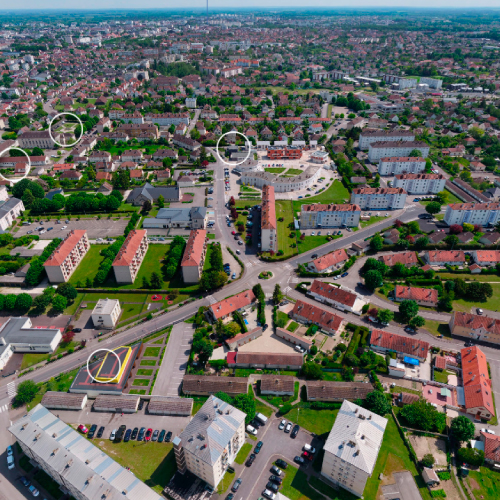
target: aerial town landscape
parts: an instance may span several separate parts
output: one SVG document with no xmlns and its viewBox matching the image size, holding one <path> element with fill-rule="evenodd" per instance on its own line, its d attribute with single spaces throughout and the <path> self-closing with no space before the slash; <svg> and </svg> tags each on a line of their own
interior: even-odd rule
<svg viewBox="0 0 500 500">
<path fill-rule="evenodd" d="M 0 500 L 39 498 L 46 500 L 431 500 L 478 500 L 500 498 L 500 424 L 495 399 L 500 399 L 500 12 L 492 8 L 381 8 L 243 7 L 165 5 L 158 9 L 127 3 L 119 10 L 83 10 L 71 0 L 68 9 L 25 0 L 38 9 L 12 5 L 0 8 L 0 450 Z"/>
</svg>

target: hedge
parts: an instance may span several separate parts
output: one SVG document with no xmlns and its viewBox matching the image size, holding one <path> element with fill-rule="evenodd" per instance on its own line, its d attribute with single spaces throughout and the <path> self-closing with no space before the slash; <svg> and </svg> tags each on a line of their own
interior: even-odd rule
<svg viewBox="0 0 500 500">
<path fill-rule="evenodd" d="M 373 383 L 375 389 L 383 393 L 384 391 L 383 387 L 379 379 L 374 370 L 371 370 L 369 373 Z"/>
<path fill-rule="evenodd" d="M 265 302 L 263 301 L 259 301 L 258 304 L 257 320 L 262 326 L 266 323 L 265 310 Z"/>
</svg>

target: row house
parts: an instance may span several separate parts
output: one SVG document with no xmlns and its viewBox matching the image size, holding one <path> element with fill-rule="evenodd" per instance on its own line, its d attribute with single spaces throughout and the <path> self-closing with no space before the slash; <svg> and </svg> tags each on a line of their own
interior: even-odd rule
<svg viewBox="0 0 500 500">
<path fill-rule="evenodd" d="M 500 345 L 500 320 L 489 316 L 453 311 L 449 323 L 449 328 L 452 335 L 470 340 L 477 340 L 487 342 L 491 344 Z"/>
<path fill-rule="evenodd" d="M 349 258 L 344 248 L 334 251 L 322 256 L 315 259 L 310 262 L 307 267 L 310 272 L 319 273 L 328 273 L 342 268 Z"/>
<path fill-rule="evenodd" d="M 356 314 L 361 314 L 361 310 L 365 302 L 357 294 L 315 279 L 307 293 L 307 295 L 322 303 L 324 303 L 345 312 L 352 312 Z"/>
<path fill-rule="evenodd" d="M 309 325 L 313 324 L 317 326 L 326 333 L 334 335 L 342 329 L 345 321 L 342 317 L 324 309 L 300 300 L 295 303 L 293 310 L 290 313 L 290 317 L 296 321 L 303 324 Z"/>
<path fill-rule="evenodd" d="M 471 254 L 474 261 L 477 265 L 483 267 L 487 267 L 496 266 L 500 261 L 500 250 L 474 250 Z"/>
<path fill-rule="evenodd" d="M 402 358 L 407 357 L 424 362 L 427 358 L 430 346 L 428 342 L 415 338 L 408 337 L 395 334 L 381 330 L 375 329 L 371 331 L 370 341 L 370 345 L 373 350 L 384 353 L 389 352 L 395 352 Z"/>
<path fill-rule="evenodd" d="M 438 291 L 434 289 L 429 289 L 396 285 L 394 292 L 394 301 L 399 302 L 406 300 L 414 300 L 419 305 L 429 307 L 436 307 L 438 302 Z"/>
<path fill-rule="evenodd" d="M 413 142 L 415 139 L 415 133 L 411 131 L 401 130 L 387 131 L 375 129 L 376 130 L 367 129 L 362 131 L 359 140 L 359 148 L 362 150 L 368 150 L 370 144 L 377 142 L 399 142 L 406 141 Z"/>
<path fill-rule="evenodd" d="M 413 267 L 418 265 L 418 261 L 416 253 L 412 251 L 407 251 L 403 252 L 392 253 L 383 255 L 378 259 L 382 262 L 387 266 L 390 267 L 394 266 L 396 263 L 400 263 L 404 265 L 409 268 Z"/>
<path fill-rule="evenodd" d="M 401 188 L 407 191 L 407 193 L 416 195 L 421 194 L 436 194 L 445 189 L 446 179 L 443 174 L 401 174 L 395 176 L 392 186 L 396 188 Z"/>
<path fill-rule="evenodd" d="M 160 126 L 166 126 L 183 124 L 188 125 L 190 124 L 190 117 L 189 113 L 170 113 L 158 114 L 150 113 L 146 115 L 146 120 L 151 122 Z"/>
<path fill-rule="evenodd" d="M 220 319 L 224 320 L 236 311 L 243 312 L 252 306 L 256 299 L 256 298 L 252 290 L 246 290 L 209 306 L 206 316 L 209 321 L 213 323 L 217 322 Z"/>
<path fill-rule="evenodd" d="M 470 196 L 477 201 L 481 203 L 486 203 L 490 201 L 489 198 L 479 191 L 475 189 L 468 183 L 458 178 L 457 178 L 452 181 L 453 184 L 457 186 L 464 191 Z"/>
<path fill-rule="evenodd" d="M 116 132 L 127 134 L 130 137 L 144 140 L 144 138 L 159 139 L 159 131 L 157 126 L 151 123 L 136 124 L 134 123 L 124 123 L 126 124 L 121 124 L 116 128 Z"/>
<path fill-rule="evenodd" d="M 437 250 L 435 251 L 428 251 L 424 252 L 423 258 L 425 262 L 431 266 L 436 267 L 444 267 L 445 265 L 456 266 L 464 266 L 466 261 L 465 256 L 465 252 L 460 250 Z"/>
<path fill-rule="evenodd" d="M 199 282 L 202 273 L 206 255 L 207 243 L 206 230 L 202 229 L 192 230 L 186 245 L 181 263 L 181 268 L 183 280 L 185 284 L 194 284 Z"/>
<path fill-rule="evenodd" d="M 477 224 L 482 226 L 495 225 L 500 221 L 500 203 L 461 203 L 449 204 L 446 210 L 445 215 L 443 220 L 449 225 L 456 224 L 463 225 L 463 223 Z"/>
<path fill-rule="evenodd" d="M 179 147 L 186 149 L 190 151 L 194 151 L 200 149 L 201 145 L 200 143 L 188 137 L 182 136 L 184 135 L 175 134 L 173 137 L 172 142 Z"/>
<path fill-rule="evenodd" d="M 134 113 L 130 114 L 123 114 L 121 118 L 125 123 L 142 124 L 144 123 L 144 118 L 139 111 L 135 111 Z"/>
<path fill-rule="evenodd" d="M 404 208 L 407 192 L 401 188 L 355 188 L 351 194 L 351 203 L 359 206 L 363 210 L 395 210 Z"/>
</svg>

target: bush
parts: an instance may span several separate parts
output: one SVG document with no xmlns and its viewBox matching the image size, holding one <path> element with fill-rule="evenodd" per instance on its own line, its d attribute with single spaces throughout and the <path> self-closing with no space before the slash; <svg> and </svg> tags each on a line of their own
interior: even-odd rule
<svg viewBox="0 0 500 500">
<path fill-rule="evenodd" d="M 445 480 L 449 480 L 451 479 L 451 475 L 450 472 L 444 471 L 440 471 L 442 472 L 437 472 L 437 476 L 438 476 L 440 480 L 444 481 Z"/>
<path fill-rule="evenodd" d="M 433 455 L 429 453 L 427 454 L 425 454 L 421 462 L 423 466 L 428 468 L 432 468 L 435 463 L 435 459 Z"/>
<path fill-rule="evenodd" d="M 446 494 L 444 490 L 443 489 L 440 489 L 436 490 L 431 490 L 431 496 L 434 498 L 446 498 Z"/>
</svg>

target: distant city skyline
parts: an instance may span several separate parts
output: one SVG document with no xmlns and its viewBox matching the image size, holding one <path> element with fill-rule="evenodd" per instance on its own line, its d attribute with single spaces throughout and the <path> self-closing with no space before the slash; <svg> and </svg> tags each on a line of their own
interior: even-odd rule
<svg viewBox="0 0 500 500">
<path fill-rule="evenodd" d="M 134 0 L 87 0 L 84 5 L 78 0 L 52 0 L 49 5 L 45 0 L 23 0 L 14 10 L 11 3 L 8 8 L 0 8 L 0 11 L 33 10 L 95 10 L 118 9 L 123 10 L 132 9 L 136 10 L 155 9 L 174 9 L 179 10 L 206 9 L 206 0 L 184 0 L 181 8 L 177 2 L 158 0 L 144 0 L 139 3 Z M 246 3 L 242 9 L 285 9 L 289 11 L 295 9 L 313 9 L 318 8 L 331 10 L 342 9 L 396 9 L 401 8 L 416 9 L 415 2 L 411 0 L 350 0 L 348 4 L 343 0 L 332 4 L 331 0 L 315 0 L 305 3 L 301 0 L 273 0 L 269 2 L 262 0 L 253 0 L 250 4 Z M 499 0 L 456 0 L 450 5 L 450 0 L 421 0 L 417 9 L 447 9 L 451 11 L 457 9 L 500 9 Z M 209 8 L 220 9 L 237 10 L 233 2 L 229 0 L 216 0 L 209 3 Z"/>
</svg>

